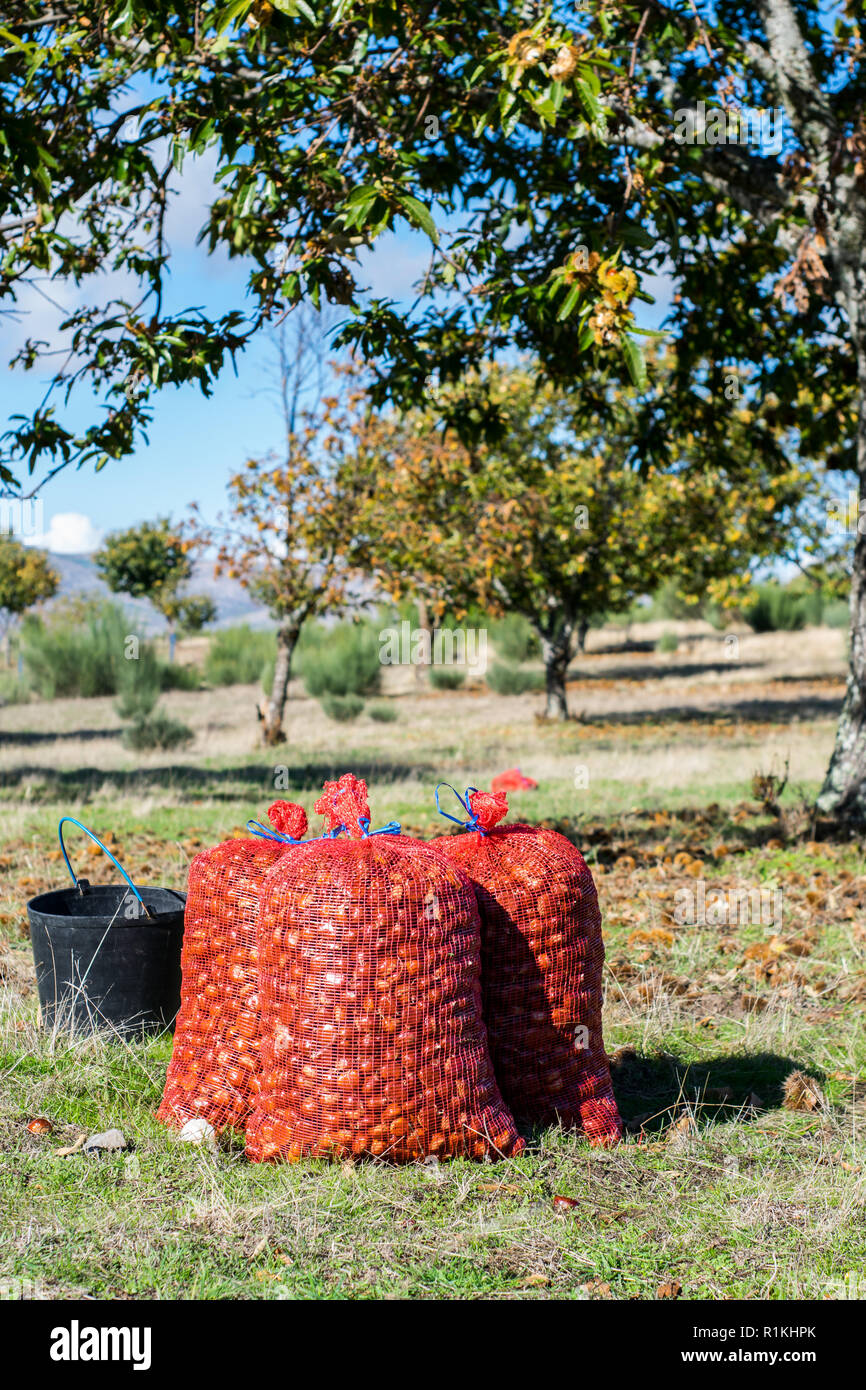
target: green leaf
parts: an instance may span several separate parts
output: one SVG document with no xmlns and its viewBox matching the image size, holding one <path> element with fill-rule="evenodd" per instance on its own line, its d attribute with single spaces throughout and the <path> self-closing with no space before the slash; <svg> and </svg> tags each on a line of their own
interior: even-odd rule
<svg viewBox="0 0 866 1390">
<path fill-rule="evenodd" d="M 399 204 L 406 214 L 408 219 L 412 224 L 420 227 L 434 243 L 438 243 L 438 233 L 432 215 L 425 205 L 416 198 L 410 195 L 402 195 L 399 200 Z"/>
<path fill-rule="evenodd" d="M 581 285 L 575 284 L 570 289 L 563 304 L 557 314 L 557 321 L 563 321 L 569 317 L 580 297 L 581 291 Z"/>
<path fill-rule="evenodd" d="M 311 23 L 317 23 L 317 18 L 313 9 L 303 0 L 271 0 L 275 9 L 288 17 L 293 17 L 299 13 Z"/>
<path fill-rule="evenodd" d="M 622 350 L 631 379 L 636 388 L 640 390 L 644 389 L 647 383 L 646 366 L 642 350 L 639 344 L 627 334 L 622 340 Z"/>
<path fill-rule="evenodd" d="M 252 7 L 253 0 L 230 0 L 230 3 L 216 16 L 216 33 L 220 34 L 241 17 L 245 17 Z"/>
</svg>

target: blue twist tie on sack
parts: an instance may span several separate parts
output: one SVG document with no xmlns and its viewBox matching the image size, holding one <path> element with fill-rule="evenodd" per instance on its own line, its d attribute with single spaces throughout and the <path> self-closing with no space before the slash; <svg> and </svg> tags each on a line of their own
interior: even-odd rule
<svg viewBox="0 0 866 1390">
<path fill-rule="evenodd" d="M 283 843 L 292 844 L 299 844 L 306 843 L 302 840 L 298 840 L 277 831 L 270 827 L 266 827 L 254 819 L 250 819 L 247 823 L 247 828 L 255 836 Z"/>
<path fill-rule="evenodd" d="M 344 827 L 340 827 L 331 831 L 326 831 L 323 835 L 309 839 L 296 839 L 263 825 L 257 821 L 252 819 L 247 822 L 247 827 L 254 836 L 288 844 L 299 845 L 308 844 L 320 840 L 335 838 Z"/>
<path fill-rule="evenodd" d="M 392 821 L 375 830 L 370 830 L 370 819 L 365 817 L 359 817 L 358 823 L 365 838 L 383 834 L 402 834 L 402 827 L 400 822 Z M 348 827 L 342 823 L 337 826 L 327 835 L 321 838 L 334 838 L 343 832 L 348 833 Z"/>
<path fill-rule="evenodd" d="M 480 826 L 477 815 L 472 809 L 469 799 L 470 793 L 479 791 L 478 787 L 468 786 L 463 797 L 451 784 L 443 783 L 437 785 L 434 795 L 437 810 L 439 814 L 457 824 L 463 829 L 470 831 L 477 830 L 480 835 L 487 836 L 489 832 Z M 459 802 L 468 815 L 468 820 L 465 821 L 443 810 L 440 805 L 439 796 L 441 787 L 446 787 L 453 792 Z"/>
</svg>

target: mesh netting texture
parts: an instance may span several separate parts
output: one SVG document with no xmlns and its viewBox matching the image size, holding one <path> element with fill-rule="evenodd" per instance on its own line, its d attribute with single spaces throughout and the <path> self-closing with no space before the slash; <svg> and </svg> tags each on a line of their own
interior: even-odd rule
<svg viewBox="0 0 866 1390">
<path fill-rule="evenodd" d="M 243 1130 L 259 1090 L 259 1051 L 261 1028 L 258 958 L 258 926 L 259 892 L 266 875 L 286 852 L 297 852 L 286 842 L 262 838 L 235 838 L 199 854 L 190 865 L 183 940 L 181 1005 L 176 1024 L 172 1054 L 158 1116 L 165 1124 L 178 1128 L 192 1118 L 204 1118 L 218 1131 L 230 1126 Z M 300 837 L 306 830 L 306 816 L 302 808 L 280 801 L 269 809 L 269 819 L 280 833 Z"/>
<path fill-rule="evenodd" d="M 623 1129 L 613 1094 L 601 1027 L 603 950 L 599 901 L 591 874 L 580 852 L 560 833 L 525 825 L 496 826 L 507 809 L 504 798 L 475 793 L 469 800 L 477 828 L 431 840 L 434 849 L 464 869 L 475 885 L 482 922 L 482 972 L 485 1018 L 491 1055 L 503 1098 L 519 1120 L 538 1125 L 558 1122 L 581 1128 L 592 1145 L 617 1142 Z"/>
<path fill-rule="evenodd" d="M 259 970 L 264 1031 L 261 1053 L 261 1090 L 247 1128 L 247 1153 L 252 1160 L 299 1159 L 302 1155 L 373 1157 L 397 1162 L 461 1155 L 478 1158 L 519 1152 L 523 1147 L 494 1076 L 481 1013 L 479 917 L 473 889 L 462 873 L 419 841 L 399 834 L 370 833 L 365 784 L 350 776 L 328 785 L 318 805 L 333 831 L 341 827 L 360 837 L 312 842 L 301 854 L 284 856 L 266 878 L 261 894 Z"/>
</svg>

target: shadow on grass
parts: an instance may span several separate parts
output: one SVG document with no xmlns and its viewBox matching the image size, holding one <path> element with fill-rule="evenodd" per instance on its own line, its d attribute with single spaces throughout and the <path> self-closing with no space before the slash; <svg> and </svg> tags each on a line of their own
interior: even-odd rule
<svg viewBox="0 0 866 1390">
<path fill-rule="evenodd" d="M 71 741 L 86 742 L 90 741 L 119 739 L 124 732 L 123 727 L 112 729 L 75 729 L 67 731 L 50 731 L 46 732 L 24 731 L 0 731 L 0 746 L 18 745 L 31 746 L 54 742 Z"/>
<path fill-rule="evenodd" d="M 611 1075 L 618 1108 L 628 1130 L 655 1133 L 665 1130 L 676 1116 L 691 1111 L 699 1128 L 739 1116 L 745 1121 L 758 1119 L 763 1111 L 778 1108 L 782 1103 L 785 1080 L 795 1069 L 814 1074 L 793 1058 L 770 1053 L 718 1057 L 699 1062 L 691 1062 L 670 1054 L 647 1056 L 627 1048 L 612 1060 Z"/>
<path fill-rule="evenodd" d="M 31 801 L 35 804 L 74 792 L 78 799 L 95 790 L 109 788 L 119 792 L 141 792 L 153 789 L 170 790 L 216 801 L 231 801 L 250 792 L 257 797 L 274 791 L 274 768 L 286 766 L 288 771 L 288 792 L 320 791 L 324 781 L 337 779 L 345 770 L 346 761 L 350 761 L 356 774 L 368 781 L 395 783 L 415 777 L 431 779 L 437 770 L 430 765 L 378 759 L 360 760 L 341 755 L 339 762 L 290 763 L 287 750 L 276 748 L 260 763 L 224 768 L 204 768 L 192 765 L 156 765 L 131 769 L 108 769 L 92 767 L 61 769 L 33 765 L 14 767 L 0 772 L 0 789 L 6 790 L 25 785 L 32 785 Z"/>
<path fill-rule="evenodd" d="M 724 719 L 739 721 L 784 724 L 837 717 L 842 707 L 844 692 L 841 688 L 838 694 L 826 695 L 793 696 L 789 699 L 768 697 L 764 698 L 720 701 L 712 708 L 685 705 L 667 706 L 661 709 L 626 711 L 581 716 L 578 722 L 591 729 L 594 724 L 622 727 L 659 726 L 670 724 L 713 725 Z"/>
<path fill-rule="evenodd" d="M 733 661 L 723 659 L 716 661 L 673 661 L 666 663 L 619 665 L 604 666 L 597 669 L 587 669 L 578 664 L 571 666 L 568 672 L 568 684 L 586 683 L 590 685 L 594 682 L 614 680 L 628 683 L 642 683 L 652 680 L 663 680 L 671 677 L 684 678 L 713 674 L 734 678 L 740 673 L 760 668 L 764 663 L 757 661 Z"/>
</svg>

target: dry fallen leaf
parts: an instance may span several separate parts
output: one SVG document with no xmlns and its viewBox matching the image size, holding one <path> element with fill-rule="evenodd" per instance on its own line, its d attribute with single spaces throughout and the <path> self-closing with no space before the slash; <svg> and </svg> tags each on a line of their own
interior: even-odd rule
<svg viewBox="0 0 866 1390">
<path fill-rule="evenodd" d="M 527 1288 L 530 1287 L 539 1287 L 546 1286 L 549 1282 L 548 1276 L 540 1273 L 536 1273 L 528 1276 L 521 1282 L 521 1287 Z"/>
<path fill-rule="evenodd" d="M 600 1279 L 593 1279 L 581 1285 L 580 1289 L 590 1297 L 608 1299 L 611 1297 L 611 1287 L 609 1283 Z"/>
<path fill-rule="evenodd" d="M 647 929 L 637 929 L 628 936 L 628 946 L 642 945 L 656 945 L 668 947 L 673 946 L 675 938 L 672 933 L 662 928 L 655 927 Z"/>
<path fill-rule="evenodd" d="M 561 1212 L 568 1212 L 576 1208 L 579 1204 L 577 1200 L 563 1195 L 555 1195 L 553 1199 L 553 1204 L 554 1210 Z"/>
<path fill-rule="evenodd" d="M 676 1280 L 671 1280 L 660 1285 L 657 1291 L 657 1299 L 678 1299 L 683 1289 L 680 1282 Z"/>
<path fill-rule="evenodd" d="M 54 1151 L 54 1156 L 59 1157 L 66 1157 L 76 1153 L 82 1149 L 87 1140 L 87 1134 L 85 1132 L 80 1134 L 72 1144 Z"/>
<path fill-rule="evenodd" d="M 784 1084 L 784 1098 L 783 1103 L 785 1108 L 792 1111 L 805 1111 L 812 1112 L 824 1106 L 824 1098 L 820 1088 L 816 1082 L 801 1071 L 797 1070 L 789 1074 Z"/>
<path fill-rule="evenodd" d="M 670 1125 L 666 1133 L 666 1140 L 670 1142 L 678 1138 L 689 1135 L 694 1134 L 697 1129 L 694 1118 L 687 1112 Z"/>
</svg>

